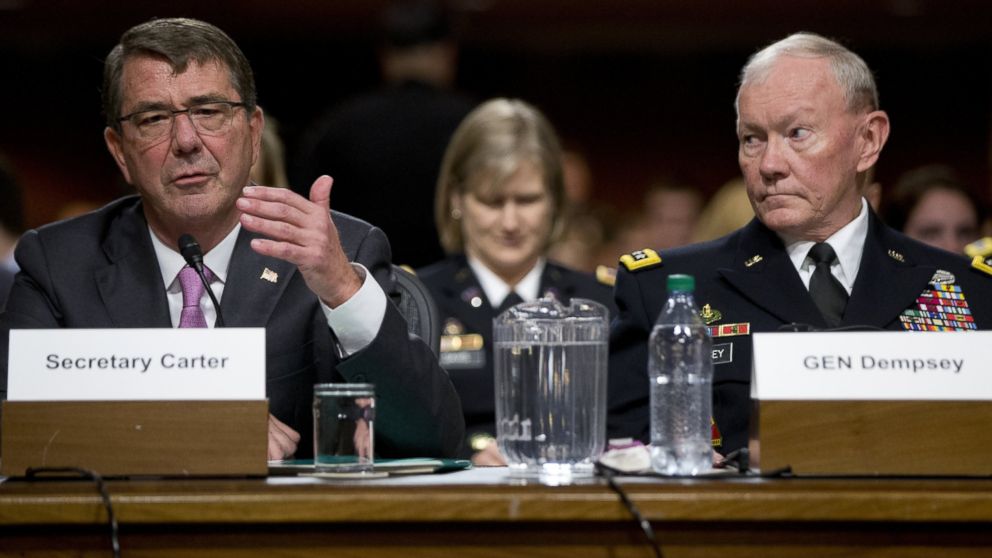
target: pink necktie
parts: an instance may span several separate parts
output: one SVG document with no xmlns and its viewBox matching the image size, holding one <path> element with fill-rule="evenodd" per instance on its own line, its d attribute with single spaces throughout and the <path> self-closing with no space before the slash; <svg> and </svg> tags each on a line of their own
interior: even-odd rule
<svg viewBox="0 0 992 558">
<path fill-rule="evenodd" d="M 181 312 L 179 328 L 207 328 L 206 320 L 200 305 L 200 300 L 204 294 L 205 288 L 196 271 L 191 266 L 184 266 L 179 273 L 179 278 L 183 296 L 183 307 Z M 209 283 L 213 281 L 213 275 L 209 269 L 205 267 L 204 273 Z"/>
</svg>

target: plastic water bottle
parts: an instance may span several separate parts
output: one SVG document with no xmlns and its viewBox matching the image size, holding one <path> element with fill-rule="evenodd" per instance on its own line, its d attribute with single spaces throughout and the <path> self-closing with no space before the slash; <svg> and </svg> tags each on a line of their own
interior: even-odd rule
<svg viewBox="0 0 992 558">
<path fill-rule="evenodd" d="M 712 373 L 711 338 L 708 330 L 701 320 L 693 295 L 695 284 L 694 277 L 687 275 L 669 275 L 667 282 L 669 297 L 653 329 L 649 342 L 651 441 L 650 445 L 652 468 L 658 473 L 668 475 L 696 475 L 710 470 L 712 462 L 711 420 L 712 410 Z"/>
</svg>

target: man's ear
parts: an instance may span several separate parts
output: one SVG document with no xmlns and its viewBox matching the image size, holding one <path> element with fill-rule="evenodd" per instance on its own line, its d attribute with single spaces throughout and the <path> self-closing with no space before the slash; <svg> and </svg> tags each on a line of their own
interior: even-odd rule
<svg viewBox="0 0 992 558">
<path fill-rule="evenodd" d="M 129 172 L 123 150 L 123 140 L 118 132 L 109 126 L 105 128 L 104 136 L 107 147 L 128 184 L 133 184 Z"/>
<path fill-rule="evenodd" d="M 875 164 L 888 138 L 890 127 L 888 116 L 884 111 L 879 110 L 868 113 L 860 133 L 860 149 L 857 172 L 865 172 Z"/>
<path fill-rule="evenodd" d="M 253 166 L 260 156 L 261 144 L 261 140 L 265 124 L 263 111 L 261 107 L 256 106 L 254 111 L 249 117 L 249 125 L 252 142 L 252 157 L 251 162 Z"/>
</svg>

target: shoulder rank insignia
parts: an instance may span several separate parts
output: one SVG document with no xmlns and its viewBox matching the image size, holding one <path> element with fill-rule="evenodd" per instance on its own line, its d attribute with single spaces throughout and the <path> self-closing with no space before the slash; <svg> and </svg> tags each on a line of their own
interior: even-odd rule
<svg viewBox="0 0 992 558">
<path fill-rule="evenodd" d="M 980 271 L 989 275 L 992 275 L 992 256 L 975 256 L 972 261 L 972 267 Z"/>
<path fill-rule="evenodd" d="M 595 271 L 595 275 L 598 282 L 611 287 L 615 286 L 617 270 L 611 267 L 603 265 L 598 265 Z"/>
<path fill-rule="evenodd" d="M 633 271 L 641 269 L 646 269 L 662 263 L 662 259 L 655 250 L 647 249 L 639 250 L 624 255 L 620 257 L 620 262 L 626 267 L 628 271 Z"/>
<path fill-rule="evenodd" d="M 707 326 L 713 323 L 722 319 L 722 313 L 718 310 L 713 309 L 709 304 L 705 304 L 700 311 L 700 316 L 703 321 Z"/>
<path fill-rule="evenodd" d="M 984 237 L 965 246 L 965 252 L 968 256 L 973 258 L 979 256 L 992 256 L 992 237 Z"/>
</svg>

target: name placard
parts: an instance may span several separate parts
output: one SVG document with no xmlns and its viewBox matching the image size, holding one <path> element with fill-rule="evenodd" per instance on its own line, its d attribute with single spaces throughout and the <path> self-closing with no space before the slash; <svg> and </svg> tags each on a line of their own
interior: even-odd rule
<svg viewBox="0 0 992 558">
<path fill-rule="evenodd" d="M 992 332 L 830 332 L 826 333 L 758 333 L 753 335 L 754 364 L 751 387 L 751 399 L 766 400 L 992 400 L 992 382 L 989 378 Z"/>
<path fill-rule="evenodd" d="M 89 329 L 11 330 L 8 375 L 8 400 L 15 401 L 201 400 L 265 400 L 265 330 L 261 328 L 163 329 Z"/>
</svg>

